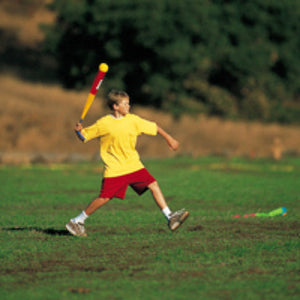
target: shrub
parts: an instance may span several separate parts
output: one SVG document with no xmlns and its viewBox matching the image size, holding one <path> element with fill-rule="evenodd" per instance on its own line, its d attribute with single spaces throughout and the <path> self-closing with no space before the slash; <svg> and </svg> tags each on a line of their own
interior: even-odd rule
<svg viewBox="0 0 300 300">
<path fill-rule="evenodd" d="M 193 107 L 210 113 L 229 117 L 239 115 L 253 118 L 272 119 L 272 107 L 275 102 L 283 105 L 285 101 L 298 101 L 300 69 L 299 44 L 299 33 L 300 2 L 295 0 L 280 2 L 269 0 L 236 1 L 152 0 L 54 0 L 51 7 L 58 12 L 56 25 L 47 29 L 46 47 L 57 59 L 59 66 L 59 75 L 65 86 L 71 88 L 78 88 L 90 85 L 97 65 L 102 61 L 107 62 L 110 66 L 106 88 L 116 87 L 124 89 L 139 103 L 167 109 L 177 115 Z M 258 91 L 248 95 L 245 90 Z M 195 85 L 195 80 L 201 82 L 200 86 Z M 186 84 L 189 79 L 192 83 Z"/>
</svg>

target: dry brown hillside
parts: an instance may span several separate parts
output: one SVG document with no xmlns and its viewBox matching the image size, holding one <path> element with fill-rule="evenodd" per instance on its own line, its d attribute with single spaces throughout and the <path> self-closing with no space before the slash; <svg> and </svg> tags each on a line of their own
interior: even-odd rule
<svg viewBox="0 0 300 300">
<path fill-rule="evenodd" d="M 78 120 L 88 92 L 84 91 L 79 93 L 63 90 L 60 86 L 28 83 L 6 75 L 0 75 L 0 103 L 1 107 L 0 120 L 2 129 L 0 143 L 0 150 L 3 163 L 22 161 L 26 162 L 37 159 L 64 160 L 77 157 L 78 154 L 93 158 L 98 151 L 97 141 L 84 144 L 78 141 L 73 132 L 74 123 Z M 282 149 L 283 154 L 300 155 L 300 131 L 298 126 L 280 126 L 275 124 L 265 125 L 255 122 L 240 122 L 226 121 L 216 118 L 208 118 L 204 116 L 190 117 L 185 116 L 176 121 L 169 115 L 158 111 L 143 108 L 136 106 L 133 98 L 133 112 L 158 123 L 177 138 L 182 143 L 179 151 L 175 153 L 170 152 L 167 146 L 161 137 L 141 137 L 138 146 L 142 156 L 155 157 L 170 156 L 179 154 L 196 156 L 212 154 L 223 155 L 238 155 L 256 157 L 271 156 L 274 142 L 278 141 L 277 149 Z M 104 101 L 99 95 L 95 100 L 86 118 L 84 125 L 92 123 L 99 117 L 109 112 L 101 105 Z"/>
<path fill-rule="evenodd" d="M 51 85 L 44 83 L 25 82 L 8 70 L 3 70 L 0 74 L 0 122 L 1 126 L 0 153 L 0 163 L 20 163 L 48 161 L 62 161 L 94 157 L 98 152 L 97 140 L 86 144 L 79 143 L 73 132 L 73 126 L 79 117 L 87 95 L 88 91 L 77 92 L 64 90 L 58 85 Z M 182 143 L 179 152 L 171 153 L 161 137 L 140 137 L 138 147 L 143 157 L 162 157 L 180 154 L 193 156 L 213 154 L 233 156 L 238 155 L 256 157 L 270 157 L 277 153 L 300 155 L 300 126 L 280 126 L 276 124 L 265 125 L 255 122 L 240 122 L 226 121 L 216 118 L 208 118 L 204 116 L 191 117 L 185 116 L 176 121 L 169 115 L 159 111 L 139 107 L 132 98 L 133 106 L 133 112 L 158 123 L 177 138 Z M 15 42 L 25 47 L 31 47 L 38 43 L 43 37 L 37 26 L 41 22 L 51 22 L 54 16 L 45 10 L 43 4 L 48 1 L 30 1 L 36 5 L 29 9 L 26 5 L 26 1 L 19 1 L 1 0 L 0 5 L 0 32 L 12 34 Z M 99 94 L 87 116 L 84 125 L 89 124 L 107 112 L 103 107 L 103 100 Z"/>
</svg>

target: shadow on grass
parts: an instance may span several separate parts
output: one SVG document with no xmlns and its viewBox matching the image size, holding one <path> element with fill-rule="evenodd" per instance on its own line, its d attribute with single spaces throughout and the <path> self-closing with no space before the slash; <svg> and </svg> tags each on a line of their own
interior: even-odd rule
<svg viewBox="0 0 300 300">
<path fill-rule="evenodd" d="M 41 229 L 43 228 L 35 227 L 11 227 L 7 228 L 1 228 L 2 230 L 7 231 L 23 231 L 38 232 L 53 236 L 66 236 L 71 235 L 66 231 L 68 230 L 59 230 L 51 228 Z"/>
</svg>

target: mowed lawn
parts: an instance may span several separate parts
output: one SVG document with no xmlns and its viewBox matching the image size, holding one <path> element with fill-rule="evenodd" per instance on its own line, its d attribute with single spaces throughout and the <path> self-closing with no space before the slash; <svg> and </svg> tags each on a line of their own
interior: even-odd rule
<svg viewBox="0 0 300 300">
<path fill-rule="evenodd" d="M 266 159 L 251 160 L 236 158 L 205 157 L 197 158 L 178 157 L 164 160 L 146 160 L 145 164 L 158 181 L 171 209 L 176 210 L 184 207 L 190 211 L 190 217 L 178 231 L 172 233 L 168 229 L 166 220 L 152 199 L 149 191 L 139 198 L 129 187 L 125 200 L 113 199 L 86 221 L 88 238 L 71 237 L 65 230 L 65 224 L 80 212 L 98 193 L 101 180 L 101 165 L 97 162 L 91 163 L 56 165 L 0 166 L 1 193 L 0 242 L 0 295 L 3 299 L 161 299 L 299 299 L 300 295 L 300 246 L 299 238 L 300 226 L 300 158 L 286 158 L 279 162 Z M 234 215 L 270 211 L 283 206 L 288 210 L 287 216 L 265 217 L 233 218 Z"/>
</svg>

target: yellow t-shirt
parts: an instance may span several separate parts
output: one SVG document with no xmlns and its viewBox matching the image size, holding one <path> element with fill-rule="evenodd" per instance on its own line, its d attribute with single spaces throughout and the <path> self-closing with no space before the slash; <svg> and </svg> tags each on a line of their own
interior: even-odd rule
<svg viewBox="0 0 300 300">
<path fill-rule="evenodd" d="M 95 138 L 100 137 L 100 154 L 105 166 L 104 177 L 115 177 L 131 173 L 144 168 L 138 153 L 135 148 L 136 144 L 137 136 L 141 134 L 153 135 L 157 135 L 157 127 L 156 123 L 143 119 L 133 114 L 128 114 L 118 120 L 111 115 L 108 115 L 101 118 L 94 124 L 82 130 L 82 134 L 86 138 L 86 142 Z"/>
</svg>

